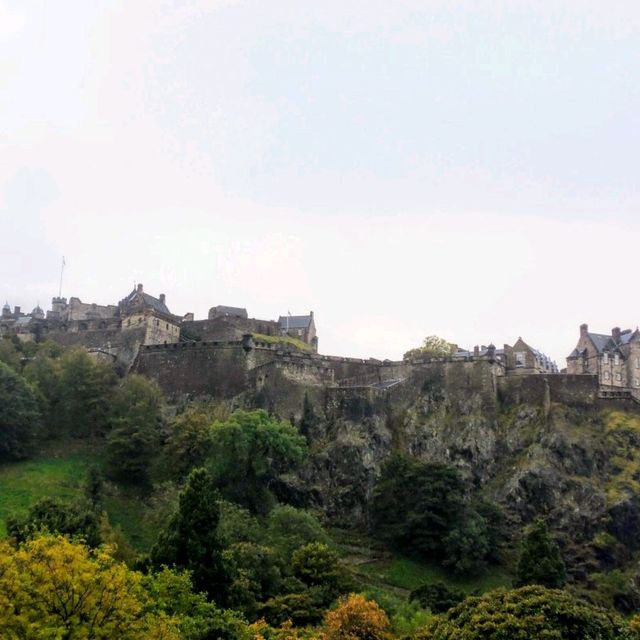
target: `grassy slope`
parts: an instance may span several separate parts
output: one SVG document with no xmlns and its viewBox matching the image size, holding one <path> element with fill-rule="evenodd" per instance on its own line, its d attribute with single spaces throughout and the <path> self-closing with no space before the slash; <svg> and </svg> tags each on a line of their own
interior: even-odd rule
<svg viewBox="0 0 640 640">
<path fill-rule="evenodd" d="M 80 496 L 87 468 L 93 464 L 99 464 L 102 452 L 84 442 L 73 441 L 64 443 L 51 443 L 35 459 L 23 462 L 0 465 L 0 536 L 6 535 L 6 519 L 8 515 L 23 513 L 40 498 L 50 496 L 68 499 Z M 423 563 L 403 556 L 382 552 L 373 541 L 364 535 L 342 530 L 332 530 L 332 534 L 344 559 L 362 590 L 375 590 L 391 597 L 404 599 L 409 591 L 427 582 L 442 581 L 470 593 L 477 590 L 481 592 L 511 583 L 511 576 L 495 570 L 474 578 L 458 579 L 434 564 Z M 138 491 L 108 486 L 105 504 L 111 524 L 121 527 L 127 538 L 138 551 L 147 551 L 155 539 L 155 534 L 144 521 L 145 501 Z"/>
<path fill-rule="evenodd" d="M 81 495 L 87 468 L 93 464 L 99 464 L 101 458 L 100 451 L 84 442 L 71 441 L 62 443 L 50 443 L 32 460 L 0 465 L 0 536 L 6 535 L 6 519 L 8 515 L 25 513 L 29 507 L 41 498 L 50 496 L 65 499 L 71 499 Z M 155 536 L 144 526 L 143 515 L 143 501 L 138 493 L 132 492 L 108 490 L 105 503 L 111 525 L 120 526 L 134 547 L 140 550 L 148 549 Z"/>
</svg>

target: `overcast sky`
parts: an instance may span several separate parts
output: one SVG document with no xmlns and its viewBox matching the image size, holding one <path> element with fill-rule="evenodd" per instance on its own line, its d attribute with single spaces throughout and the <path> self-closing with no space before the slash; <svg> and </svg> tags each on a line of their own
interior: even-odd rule
<svg viewBox="0 0 640 640">
<path fill-rule="evenodd" d="M 640 262 L 640 4 L 636 2 L 544 1 L 312 0 L 121 0 L 0 0 L 0 297 L 29 310 L 38 302 L 47 309 L 57 293 L 61 256 L 68 260 L 62 294 L 104 304 L 122 299 L 138 281 L 153 295 L 165 292 L 172 312 L 204 318 L 210 305 L 246 306 L 252 317 L 267 318 L 315 311 L 322 353 L 396 358 L 432 333 L 464 346 L 525 340 L 563 363 L 577 341 L 579 323 L 604 332 L 617 325 L 635 328 L 640 321 L 637 287 Z"/>
</svg>

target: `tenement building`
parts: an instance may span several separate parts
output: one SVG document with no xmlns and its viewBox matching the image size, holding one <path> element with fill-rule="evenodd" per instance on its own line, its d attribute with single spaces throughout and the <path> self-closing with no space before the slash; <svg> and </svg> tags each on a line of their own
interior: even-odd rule
<svg viewBox="0 0 640 640">
<path fill-rule="evenodd" d="M 576 347 L 567 359 L 567 374 L 591 374 L 597 376 L 600 386 L 604 388 L 626 389 L 633 391 L 634 395 L 640 393 L 640 331 L 628 329 L 624 331 L 617 327 L 613 328 L 610 335 L 590 332 L 587 323 L 580 326 L 580 336 Z"/>
</svg>

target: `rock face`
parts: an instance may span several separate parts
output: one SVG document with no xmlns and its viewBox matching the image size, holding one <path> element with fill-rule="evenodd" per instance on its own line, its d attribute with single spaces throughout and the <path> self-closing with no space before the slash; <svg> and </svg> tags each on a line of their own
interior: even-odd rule
<svg viewBox="0 0 640 640">
<path fill-rule="evenodd" d="M 536 516 L 545 516 L 560 538 L 576 576 L 585 562 L 593 563 L 588 569 L 623 564 L 634 550 L 640 548 L 640 416 L 598 408 L 583 409 L 557 404 L 548 406 L 514 405 L 489 405 L 480 393 L 451 394 L 439 380 L 417 375 L 394 388 L 379 392 L 369 389 L 355 389 L 313 398 L 314 424 L 306 426 L 312 453 L 297 482 L 307 495 L 335 521 L 342 524 L 366 524 L 368 506 L 376 480 L 385 461 L 395 452 L 454 467 L 468 480 L 470 489 L 478 490 L 487 499 L 502 506 L 515 535 Z M 604 561 L 597 560 L 599 552 L 594 539 L 606 532 L 620 543 L 613 556 L 608 552 Z"/>
</svg>

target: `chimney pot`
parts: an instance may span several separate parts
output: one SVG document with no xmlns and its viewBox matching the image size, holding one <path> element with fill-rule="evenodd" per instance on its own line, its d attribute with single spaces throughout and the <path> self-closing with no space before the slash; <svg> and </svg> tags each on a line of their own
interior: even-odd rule
<svg viewBox="0 0 640 640">
<path fill-rule="evenodd" d="M 138 293 L 142 293 L 143 291 L 143 284 L 139 283 L 137 286 L 137 291 Z"/>
<path fill-rule="evenodd" d="M 159 299 L 162 304 L 165 304 L 166 298 L 165 294 L 163 293 L 162 293 L 159 295 Z"/>
<path fill-rule="evenodd" d="M 620 327 L 614 327 L 612 330 L 612 336 L 614 340 L 614 341 L 619 342 L 621 337 L 621 331 Z"/>
</svg>

